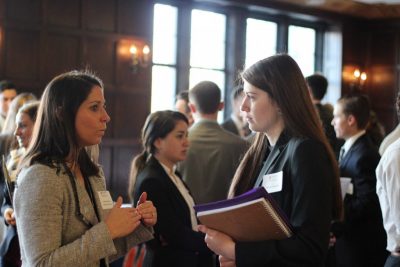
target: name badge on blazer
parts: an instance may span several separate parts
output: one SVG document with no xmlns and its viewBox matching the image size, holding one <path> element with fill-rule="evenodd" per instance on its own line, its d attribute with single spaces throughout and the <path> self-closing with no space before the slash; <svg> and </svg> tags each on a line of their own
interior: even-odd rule
<svg viewBox="0 0 400 267">
<path fill-rule="evenodd" d="M 264 175 L 263 178 L 262 186 L 266 189 L 268 193 L 280 192 L 282 190 L 283 172 L 284 171 L 280 171 L 280 172 L 269 174 Z"/>
<path fill-rule="evenodd" d="M 99 199 L 103 210 L 105 210 L 112 209 L 114 205 L 113 201 L 109 192 L 110 191 L 98 191 Z"/>
</svg>

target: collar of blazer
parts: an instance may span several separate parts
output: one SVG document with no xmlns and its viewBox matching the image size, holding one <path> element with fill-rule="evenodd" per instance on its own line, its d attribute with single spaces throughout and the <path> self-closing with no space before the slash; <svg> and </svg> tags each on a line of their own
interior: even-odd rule
<svg viewBox="0 0 400 267">
<path fill-rule="evenodd" d="M 190 211 L 186 202 L 184 198 L 181 194 L 178 189 L 159 162 L 154 156 L 150 156 L 147 162 L 149 168 L 153 171 L 157 172 L 157 179 L 161 180 L 169 189 L 176 198 L 177 199 L 179 199 L 180 204 L 185 212 L 189 214 L 190 214 Z M 193 196 L 192 195 L 189 189 L 186 184 L 182 181 L 185 187 L 188 191 L 191 196 Z M 175 172 L 177 176 L 181 179 L 183 179 L 182 178 L 180 174 L 181 173 Z"/>
<path fill-rule="evenodd" d="M 339 166 L 345 166 L 352 157 L 352 155 L 364 142 L 368 141 L 368 137 L 369 138 L 366 134 L 363 134 L 353 143 L 349 149 L 345 154 L 343 158 L 339 164 Z"/>
<path fill-rule="evenodd" d="M 256 182 L 253 186 L 257 187 L 262 183 L 263 177 L 264 175 L 268 173 L 270 169 L 275 163 L 278 157 L 287 145 L 291 138 L 290 134 L 286 131 L 283 131 L 279 137 L 277 142 L 275 146 L 271 149 L 269 145 L 268 141 L 266 141 L 265 155 L 265 159 L 261 170 Z"/>
<path fill-rule="evenodd" d="M 266 150 L 266 154 L 265 158 L 266 158 L 264 165 L 268 165 L 269 166 L 268 168 L 274 163 L 279 155 L 287 145 L 291 138 L 291 136 L 288 132 L 284 130 L 279 137 L 274 147 L 273 146 L 271 151 L 271 145 L 270 147 L 269 143 L 267 139 L 266 146 L 267 146 Z"/>
<path fill-rule="evenodd" d="M 200 119 L 200 120 L 196 122 L 190 127 L 189 132 L 192 132 L 197 129 L 206 129 L 210 128 L 219 129 L 223 129 L 218 123 L 217 121 L 206 119 Z"/>
<path fill-rule="evenodd" d="M 165 176 L 166 177 L 168 177 L 167 182 L 168 184 L 177 190 L 178 190 L 175 185 L 172 181 L 169 176 L 165 170 L 159 162 L 154 156 L 150 156 L 148 160 L 148 163 L 156 167 L 156 168 L 158 172 L 162 172 Z M 184 181 L 182 179 L 182 175 L 177 171 L 175 171 L 175 173 L 182 181 L 186 189 L 191 193 L 188 187 Z"/>
</svg>

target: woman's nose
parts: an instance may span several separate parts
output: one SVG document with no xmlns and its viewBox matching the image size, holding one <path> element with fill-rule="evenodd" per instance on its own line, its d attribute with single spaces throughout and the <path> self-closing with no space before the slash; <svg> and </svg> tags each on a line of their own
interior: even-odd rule
<svg viewBox="0 0 400 267">
<path fill-rule="evenodd" d="M 110 122 L 111 119 L 106 110 L 104 110 L 104 114 L 103 115 L 102 120 L 106 123 Z"/>
<path fill-rule="evenodd" d="M 17 126 L 14 132 L 14 136 L 20 136 L 21 135 L 20 130 L 21 129 Z"/>
<path fill-rule="evenodd" d="M 247 97 L 246 95 L 243 99 L 243 100 L 240 106 L 240 110 L 242 111 L 246 111 L 250 110 L 248 108 Z"/>
<path fill-rule="evenodd" d="M 187 136 L 184 140 L 184 146 L 188 147 L 189 145 L 189 139 Z"/>
</svg>

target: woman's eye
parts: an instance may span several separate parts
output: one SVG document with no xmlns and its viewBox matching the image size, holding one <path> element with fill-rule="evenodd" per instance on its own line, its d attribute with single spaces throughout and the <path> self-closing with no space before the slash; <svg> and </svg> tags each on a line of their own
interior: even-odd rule
<svg viewBox="0 0 400 267">
<path fill-rule="evenodd" d="M 94 105 L 89 108 L 93 111 L 97 111 L 98 109 L 98 105 Z"/>
<path fill-rule="evenodd" d="M 182 134 L 184 133 L 177 135 L 178 140 L 179 139 L 182 139 L 187 138 L 187 134 Z"/>
</svg>

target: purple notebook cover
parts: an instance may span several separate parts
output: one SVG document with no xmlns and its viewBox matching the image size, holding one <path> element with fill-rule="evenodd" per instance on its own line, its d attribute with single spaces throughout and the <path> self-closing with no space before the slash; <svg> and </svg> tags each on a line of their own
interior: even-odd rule
<svg viewBox="0 0 400 267">
<path fill-rule="evenodd" d="M 264 187 L 259 187 L 250 190 L 240 195 L 230 199 L 224 200 L 203 204 L 195 205 L 194 208 L 196 213 L 211 210 L 217 209 L 224 208 L 244 203 L 260 198 L 265 198 L 273 207 L 281 217 L 281 218 L 292 231 L 292 227 L 286 215 L 277 204 L 273 198 L 269 194 Z"/>
</svg>

